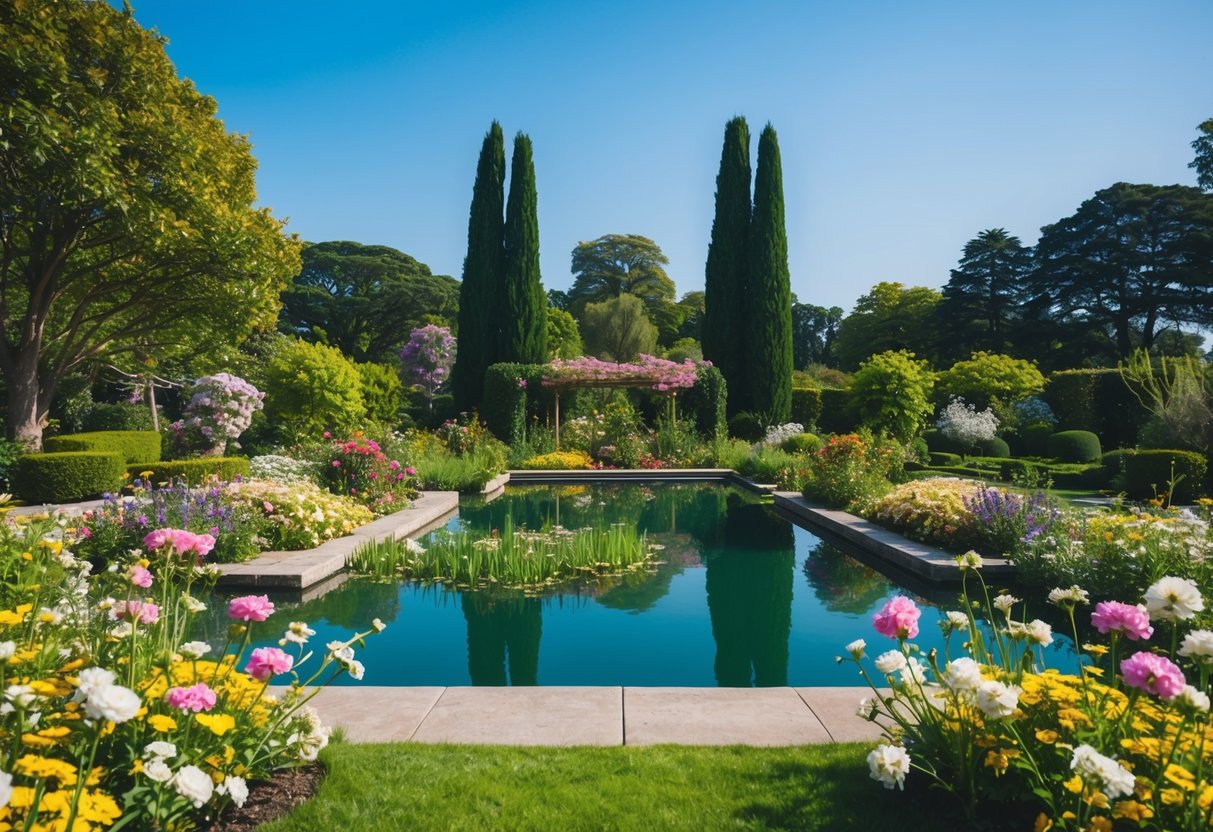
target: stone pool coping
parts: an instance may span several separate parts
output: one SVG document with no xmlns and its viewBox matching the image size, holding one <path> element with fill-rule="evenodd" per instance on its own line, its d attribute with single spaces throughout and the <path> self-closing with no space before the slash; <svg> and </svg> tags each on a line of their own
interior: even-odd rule
<svg viewBox="0 0 1213 832">
<path fill-rule="evenodd" d="M 561 746 L 639 746 L 656 744 L 786 746 L 879 739 L 880 728 L 855 714 L 860 699 L 873 693 L 866 687 L 687 688 L 683 687 L 405 687 L 339 686 L 324 688 L 311 703 L 326 724 L 342 728 L 349 741 L 359 743 L 395 742 Z"/>
</svg>

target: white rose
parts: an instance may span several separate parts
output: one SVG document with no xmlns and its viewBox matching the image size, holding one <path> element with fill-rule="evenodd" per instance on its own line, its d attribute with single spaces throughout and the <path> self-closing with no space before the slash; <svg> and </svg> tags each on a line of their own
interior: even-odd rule
<svg viewBox="0 0 1213 832">
<path fill-rule="evenodd" d="M 6 772 L 0 771 L 0 808 L 6 807 L 9 803 L 13 794 L 12 779 L 12 775 Z"/>
<path fill-rule="evenodd" d="M 242 808 L 248 796 L 249 792 L 246 782 L 243 778 L 236 776 L 227 776 L 225 779 L 216 789 L 218 793 L 227 795 L 238 808 Z"/>
<path fill-rule="evenodd" d="M 1213 663 L 1213 631 L 1203 630 L 1194 630 L 1186 634 L 1178 651 L 1180 655 L 1191 658 L 1196 661 L 1203 664 Z"/>
<path fill-rule="evenodd" d="M 846 645 L 845 649 L 853 658 L 857 660 L 863 657 L 866 646 L 866 641 L 863 639 L 858 639 Z"/>
<path fill-rule="evenodd" d="M 200 658 L 211 650 L 211 646 L 207 642 L 199 641 L 193 641 L 182 644 L 178 649 L 178 653 L 179 651 L 185 659 L 196 659 Z"/>
<path fill-rule="evenodd" d="M 1210 708 L 1210 699 L 1208 695 L 1192 686 L 1188 684 L 1172 701 L 1176 703 L 1202 713 L 1207 713 Z"/>
<path fill-rule="evenodd" d="M 942 680 L 949 689 L 958 694 L 970 693 L 976 689 L 983 681 L 979 663 L 971 658 L 965 657 L 950 661 L 944 671 Z"/>
<path fill-rule="evenodd" d="M 1035 619 L 1027 624 L 1025 630 L 1027 638 L 1029 641 L 1042 646 L 1048 646 L 1053 640 L 1051 626 L 1039 619 Z"/>
<path fill-rule="evenodd" d="M 891 789 L 895 786 L 903 790 L 905 777 L 910 769 L 910 757 L 904 748 L 897 746 L 881 745 L 869 753 L 867 760 L 869 766 L 871 779 L 880 781 L 886 789 Z"/>
<path fill-rule="evenodd" d="M 115 681 L 115 675 L 112 671 L 98 667 L 91 667 L 81 670 L 77 677 L 77 691 L 72 700 L 78 702 L 83 701 L 95 691 L 113 685 Z"/>
<path fill-rule="evenodd" d="M 177 772 L 172 781 L 177 792 L 191 802 L 195 808 L 200 808 L 212 798 L 214 789 L 214 785 L 210 777 L 198 767 L 191 765 L 187 765 Z"/>
<path fill-rule="evenodd" d="M 1009 686 L 997 681 L 990 680 L 982 683 L 977 689 L 977 698 L 978 706 L 986 716 L 993 718 L 1006 718 L 1013 715 L 1017 706 L 1020 689 L 1013 686 Z"/>
<path fill-rule="evenodd" d="M 905 656 L 901 651 L 895 650 L 890 650 L 878 656 L 875 660 L 875 666 L 878 671 L 885 675 L 889 675 L 902 670 L 907 666 L 907 661 Z"/>
<path fill-rule="evenodd" d="M 110 686 L 94 690 L 85 701 L 85 712 L 92 719 L 102 719 L 118 723 L 126 722 L 133 718 L 142 706 L 141 699 L 133 690 L 117 685 Z"/>
<path fill-rule="evenodd" d="M 162 783 L 167 782 L 173 778 L 173 772 L 163 759 L 156 757 L 143 765 L 143 774 L 153 781 Z"/>
<path fill-rule="evenodd" d="M 164 741 L 154 741 L 145 746 L 143 753 L 144 758 L 153 758 L 168 759 L 176 756 L 177 752 L 177 748 L 173 743 Z"/>
<path fill-rule="evenodd" d="M 1203 599 L 1195 583 L 1190 580 L 1172 576 L 1167 576 L 1154 583 L 1146 590 L 1144 598 L 1149 615 L 1152 620 L 1165 620 L 1169 621 L 1188 620 L 1204 609 Z"/>
</svg>

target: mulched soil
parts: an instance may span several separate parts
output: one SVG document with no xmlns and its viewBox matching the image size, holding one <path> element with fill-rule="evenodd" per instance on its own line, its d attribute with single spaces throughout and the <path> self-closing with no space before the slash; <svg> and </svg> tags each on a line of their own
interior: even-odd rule
<svg viewBox="0 0 1213 832">
<path fill-rule="evenodd" d="M 284 770 L 276 774 L 271 780 L 252 783 L 249 787 L 249 796 L 242 809 L 237 810 L 232 807 L 207 828 L 205 832 L 252 832 L 259 826 L 283 816 L 312 797 L 318 789 L 325 775 L 324 767 L 317 762 L 301 768 Z"/>
</svg>

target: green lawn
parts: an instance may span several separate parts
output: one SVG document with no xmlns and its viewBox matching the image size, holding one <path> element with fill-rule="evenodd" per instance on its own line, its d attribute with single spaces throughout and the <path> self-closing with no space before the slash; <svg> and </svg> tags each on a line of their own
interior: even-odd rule
<svg viewBox="0 0 1213 832">
<path fill-rule="evenodd" d="M 355 745 L 331 745 L 322 758 L 330 771 L 317 796 L 286 818 L 262 827 L 263 832 L 314 832 L 318 830 L 549 830 L 705 830 L 728 829 L 848 830 L 895 828 L 900 832 L 941 829 L 944 820 L 928 796 L 888 791 L 867 776 L 867 745 L 852 744 L 773 749 L 743 747 L 701 748 L 680 746 L 584 748 L 526 748 L 491 746 Z"/>
</svg>

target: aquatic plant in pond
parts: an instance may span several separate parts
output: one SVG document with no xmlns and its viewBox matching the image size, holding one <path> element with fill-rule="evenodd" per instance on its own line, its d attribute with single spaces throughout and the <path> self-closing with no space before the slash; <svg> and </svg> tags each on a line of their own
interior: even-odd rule
<svg viewBox="0 0 1213 832">
<path fill-rule="evenodd" d="M 425 548 L 413 540 L 385 541 L 366 545 L 355 551 L 348 564 L 353 571 L 383 578 L 400 576 L 467 587 L 511 589 L 537 589 L 574 579 L 609 574 L 643 568 L 654 558 L 655 547 L 641 533 L 620 523 L 604 528 L 566 529 L 557 525 L 545 531 L 530 531 L 515 527 L 508 518 L 500 533 L 487 536 L 466 531 L 441 533 Z"/>
</svg>

